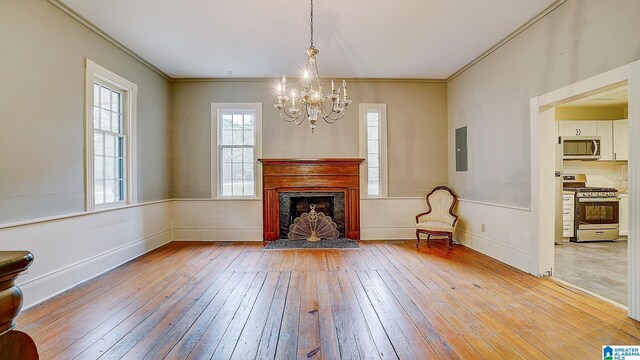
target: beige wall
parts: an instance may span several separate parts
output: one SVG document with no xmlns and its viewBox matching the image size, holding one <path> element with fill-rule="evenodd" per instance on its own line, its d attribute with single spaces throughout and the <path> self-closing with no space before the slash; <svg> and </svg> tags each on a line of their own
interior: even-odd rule
<svg viewBox="0 0 640 360">
<path fill-rule="evenodd" d="M 40 0 L 0 0 L 0 158 L 0 223 L 4 223 L 84 211 L 83 129 L 84 65 L 86 57 L 130 80 L 138 85 L 138 202 L 168 198 L 170 191 L 170 86 L 168 81 L 46 1 Z"/>
<path fill-rule="evenodd" d="M 447 183 L 447 126 L 446 83 L 410 81 L 349 81 L 349 94 L 354 100 L 346 117 L 336 124 L 329 125 L 321 121 L 313 135 L 306 123 L 300 126 L 284 122 L 273 107 L 275 84 L 271 81 L 251 80 L 214 80 L 210 81 L 176 81 L 172 87 L 172 195 L 177 198 L 209 198 L 211 185 L 210 170 L 210 126 L 211 118 L 211 102 L 263 102 L 263 157 L 310 158 L 335 157 L 358 157 L 358 102 L 386 103 L 388 107 L 388 126 L 389 196 L 422 196 L 434 186 Z"/>
<path fill-rule="evenodd" d="M 449 140 L 449 181 L 462 198 L 485 202 L 526 207 L 530 205 L 530 179 L 531 173 L 530 150 L 530 98 L 634 61 L 640 58 L 640 1 L 632 0 L 598 1 L 594 0 L 569 0 L 504 45 L 448 83 Z M 469 172 L 455 172 L 454 130 L 462 126 L 468 126 L 469 150 Z"/>
</svg>

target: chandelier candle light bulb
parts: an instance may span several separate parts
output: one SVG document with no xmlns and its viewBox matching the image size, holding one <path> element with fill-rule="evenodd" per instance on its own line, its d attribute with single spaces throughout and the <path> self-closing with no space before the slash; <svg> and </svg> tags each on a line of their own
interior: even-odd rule
<svg viewBox="0 0 640 360">
<path fill-rule="evenodd" d="M 339 86 L 336 93 L 335 80 L 331 80 L 331 93 L 324 95 L 322 92 L 316 58 L 319 52 L 313 45 L 313 0 L 310 0 L 310 46 L 306 51 L 308 58 L 301 82 L 301 88 L 298 98 L 296 89 L 292 90 L 291 95 L 291 106 L 288 110 L 285 104 L 289 98 L 286 94 L 286 77 L 284 74 L 278 86 L 277 102 L 273 105 L 279 112 L 281 118 L 286 121 L 300 125 L 308 118 L 310 126 L 313 133 L 316 126 L 316 121 L 319 115 L 326 123 L 333 124 L 345 116 L 347 107 L 351 104 L 352 100 L 347 97 L 346 79 L 342 81 L 342 90 Z M 330 107 L 327 111 L 325 107 L 325 101 L 331 101 Z M 341 100 L 341 90 L 343 95 Z"/>
</svg>

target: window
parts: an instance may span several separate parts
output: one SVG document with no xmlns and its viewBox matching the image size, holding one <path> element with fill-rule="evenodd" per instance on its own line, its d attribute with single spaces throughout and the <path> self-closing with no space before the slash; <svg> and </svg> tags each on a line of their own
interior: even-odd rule
<svg viewBox="0 0 640 360">
<path fill-rule="evenodd" d="M 374 104 L 360 103 L 360 155 L 366 159 L 362 179 L 363 197 L 387 197 L 387 180 L 386 117 L 386 104 Z"/>
<path fill-rule="evenodd" d="M 137 86 L 87 59 L 86 97 L 87 101 L 86 134 L 86 210 L 93 210 L 100 207 L 124 205 L 135 201 L 135 193 L 134 180 L 135 176 L 133 164 L 134 136 L 135 103 Z"/>
<path fill-rule="evenodd" d="M 261 154 L 261 103 L 214 104 L 212 106 L 212 144 L 217 144 L 215 155 L 212 148 L 212 159 L 217 159 L 217 164 L 212 164 L 212 195 L 217 194 L 219 198 L 256 198 L 258 191 L 258 183 L 260 179 L 257 169 L 257 159 Z M 215 191 L 213 187 L 217 184 Z"/>
</svg>

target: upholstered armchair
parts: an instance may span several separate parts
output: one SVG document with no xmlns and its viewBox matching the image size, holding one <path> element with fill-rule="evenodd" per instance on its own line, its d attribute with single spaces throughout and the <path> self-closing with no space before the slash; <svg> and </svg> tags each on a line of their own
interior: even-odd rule
<svg viewBox="0 0 640 360">
<path fill-rule="evenodd" d="M 431 236 L 447 236 L 449 249 L 453 249 L 453 235 L 458 218 L 458 216 L 453 213 L 453 209 L 457 201 L 457 196 L 447 186 L 438 186 L 431 191 L 426 197 L 426 201 L 428 209 L 427 212 L 416 215 L 416 232 L 417 242 L 416 247 L 419 247 L 420 239 L 420 234 L 426 234 L 428 247 Z"/>
</svg>

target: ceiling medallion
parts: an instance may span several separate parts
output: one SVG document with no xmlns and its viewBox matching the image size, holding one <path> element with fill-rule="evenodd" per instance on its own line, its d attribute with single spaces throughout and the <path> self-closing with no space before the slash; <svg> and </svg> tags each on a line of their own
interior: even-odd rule
<svg viewBox="0 0 640 360">
<path fill-rule="evenodd" d="M 281 118 L 286 121 L 301 125 L 307 118 L 312 132 L 314 132 L 319 115 L 326 123 L 332 124 L 343 118 L 346 113 L 347 108 L 352 101 L 347 95 L 347 91 L 346 80 L 343 80 L 341 87 L 336 88 L 334 80 L 331 81 L 331 92 L 327 94 L 322 93 L 316 58 L 316 55 L 320 52 L 313 46 L 313 0 L 311 0 L 310 13 L 310 46 L 306 52 L 308 56 L 306 67 L 303 74 L 300 91 L 293 89 L 290 97 L 286 95 L 286 76 L 283 76 L 278 86 L 277 102 L 273 105 L 279 112 Z M 330 100 L 331 109 L 327 112 L 324 105 Z"/>
</svg>

